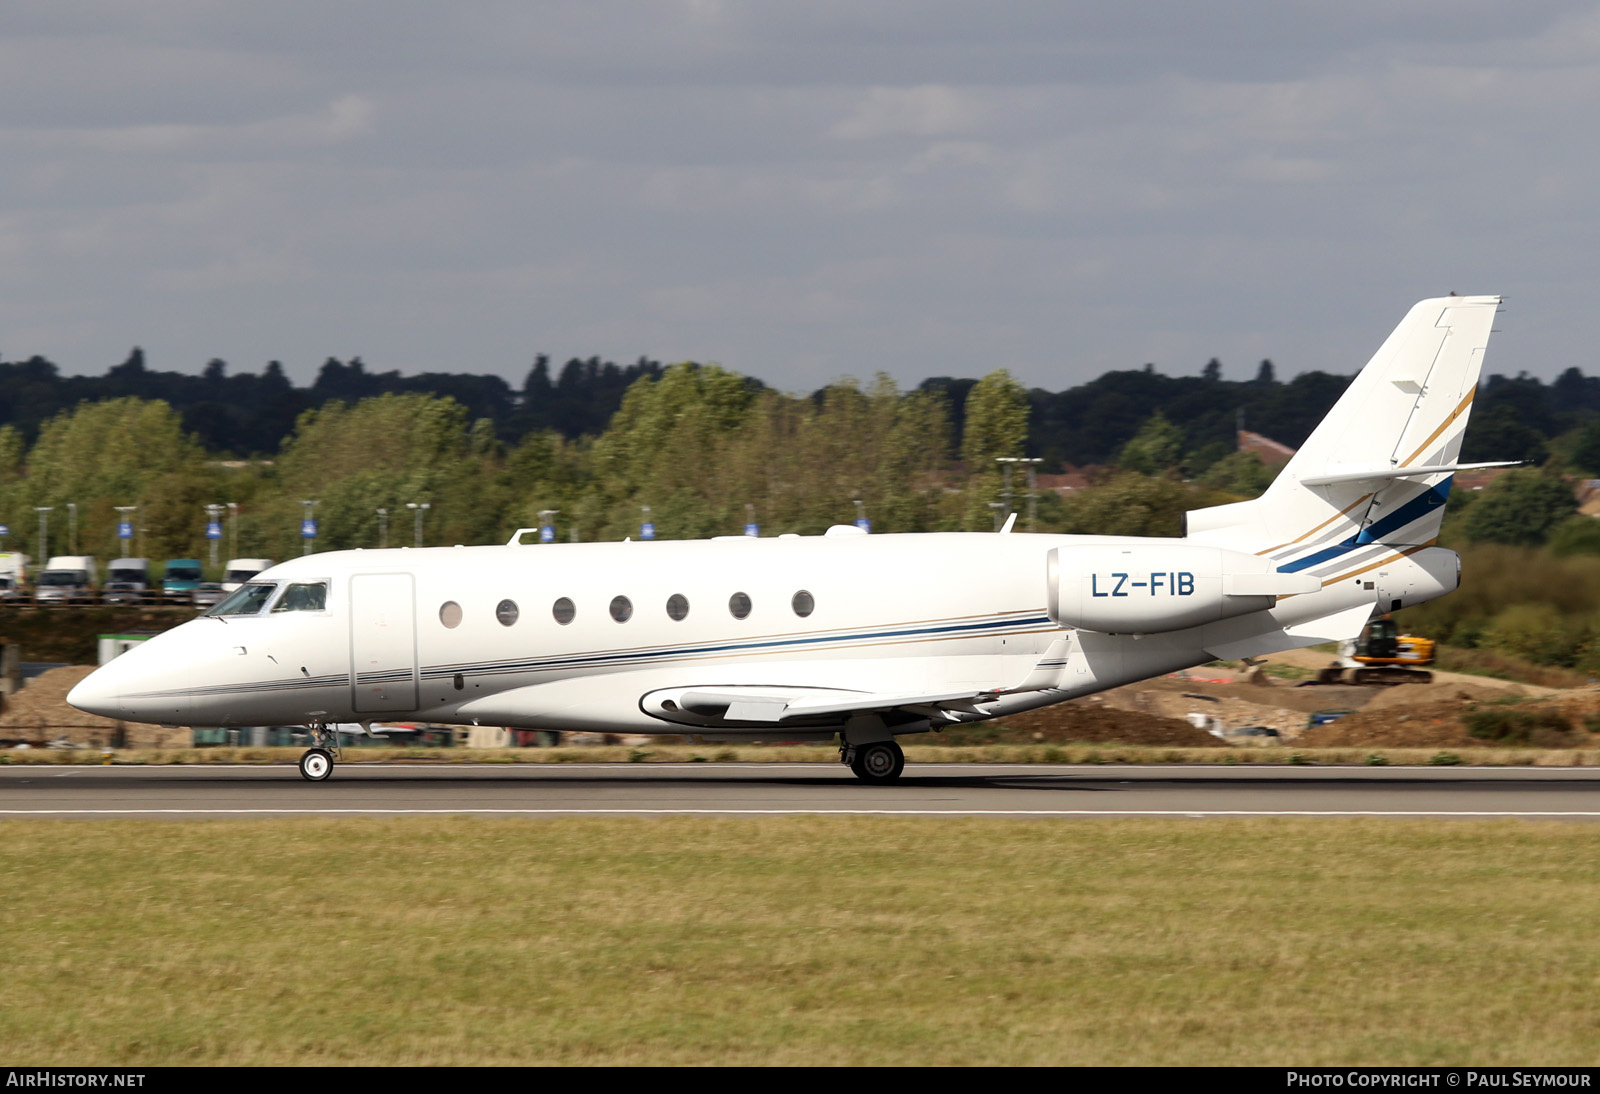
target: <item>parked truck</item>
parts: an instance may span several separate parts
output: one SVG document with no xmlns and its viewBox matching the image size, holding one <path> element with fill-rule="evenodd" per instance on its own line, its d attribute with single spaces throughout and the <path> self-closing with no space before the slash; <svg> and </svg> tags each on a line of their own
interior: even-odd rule
<svg viewBox="0 0 1600 1094">
<path fill-rule="evenodd" d="M 108 563 L 105 583 L 102 589 L 102 600 L 107 603 L 142 603 L 152 599 L 152 593 L 148 558 L 119 558 Z"/>
<path fill-rule="evenodd" d="M 97 577 L 96 564 L 93 556 L 54 556 L 49 559 L 45 569 L 38 577 L 35 587 L 35 601 L 39 604 L 67 604 L 92 602 L 96 595 Z"/>
<path fill-rule="evenodd" d="M 162 596 L 169 601 L 192 603 L 193 593 L 202 580 L 202 563 L 197 559 L 172 559 L 167 561 L 162 584 Z"/>
<path fill-rule="evenodd" d="M 222 583 L 222 591 L 231 593 L 258 574 L 274 565 L 274 561 L 266 558 L 244 558 L 228 560 Z"/>
<path fill-rule="evenodd" d="M 14 600 L 24 596 L 26 589 L 28 556 L 20 552 L 0 552 L 0 601 Z"/>
</svg>

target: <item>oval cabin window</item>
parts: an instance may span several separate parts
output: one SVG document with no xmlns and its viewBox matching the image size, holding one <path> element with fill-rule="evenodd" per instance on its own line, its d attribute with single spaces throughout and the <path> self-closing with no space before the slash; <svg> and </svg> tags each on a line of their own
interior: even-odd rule
<svg viewBox="0 0 1600 1094">
<path fill-rule="evenodd" d="M 733 617 L 741 620 L 747 617 L 753 608 L 751 598 L 745 593 L 739 592 L 732 595 L 729 601 L 729 610 Z"/>
<path fill-rule="evenodd" d="M 624 596 L 617 596 L 611 602 L 609 608 L 611 616 L 616 622 L 621 623 L 628 621 L 631 617 L 633 610 L 630 600 Z"/>
<path fill-rule="evenodd" d="M 439 621 L 447 628 L 454 629 L 461 623 L 463 616 L 462 608 L 456 601 L 446 601 L 439 610 Z"/>
<path fill-rule="evenodd" d="M 792 607 L 795 614 L 800 617 L 808 617 L 814 610 L 815 605 L 813 595 L 804 589 L 794 593 L 792 600 Z"/>
<path fill-rule="evenodd" d="M 575 617 L 575 606 L 571 599 L 563 597 L 555 601 L 552 610 L 553 617 L 558 624 L 565 625 L 570 624 Z"/>
<path fill-rule="evenodd" d="M 501 625 L 509 627 L 516 623 L 519 616 L 519 609 L 514 601 L 507 599 L 502 601 L 497 605 L 495 613 L 496 618 Z"/>
<path fill-rule="evenodd" d="M 667 600 L 666 611 L 670 618 L 675 621 L 680 621 L 687 617 L 689 610 L 689 604 L 686 597 L 681 594 L 674 594 Z"/>
</svg>

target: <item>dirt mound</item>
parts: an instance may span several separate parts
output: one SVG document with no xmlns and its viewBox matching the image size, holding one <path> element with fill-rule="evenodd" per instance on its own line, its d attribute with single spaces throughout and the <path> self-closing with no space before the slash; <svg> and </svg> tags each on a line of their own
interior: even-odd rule
<svg viewBox="0 0 1600 1094">
<path fill-rule="evenodd" d="M 1563 695 L 1530 698 L 1510 693 L 1506 690 L 1468 686 L 1427 687 L 1429 701 L 1405 703 L 1375 700 L 1365 708 L 1332 723 L 1303 732 L 1296 743 L 1310 747 L 1517 747 L 1589 747 L 1594 739 L 1587 727 L 1600 711 L 1600 691 L 1590 688 Z M 1468 719 L 1479 712 L 1528 716 L 1553 728 L 1500 740 L 1471 734 Z M 1424 688 L 1401 688 L 1415 698 Z"/>
<path fill-rule="evenodd" d="M 67 666 L 48 670 L 29 680 L 27 685 L 7 698 L 5 709 L 0 715 L 0 730 L 22 729 L 44 731 L 51 727 L 75 726 L 112 727 L 117 724 L 112 720 L 85 713 L 67 704 L 65 697 L 71 688 L 95 670 L 93 666 Z"/>
<path fill-rule="evenodd" d="M 1445 701 L 1419 706 L 1373 710 L 1362 710 L 1321 726 L 1305 730 L 1296 739 L 1296 745 L 1314 748 L 1353 747 L 1457 747 L 1480 746 L 1486 743 L 1470 736 L 1463 721 L 1467 706 L 1460 702 Z"/>
<path fill-rule="evenodd" d="M 4 711 L 0 713 L 0 741 L 25 742 L 34 745 L 63 739 L 75 745 L 90 747 L 172 747 L 189 744 L 193 734 L 186 728 L 175 729 L 121 722 L 80 711 L 66 702 L 66 695 L 75 685 L 93 671 L 96 666 L 78 665 L 51 669 L 29 680 L 26 686 L 8 697 Z"/>
<path fill-rule="evenodd" d="M 1433 707 L 1443 703 L 1490 702 L 1503 701 L 1509 698 L 1526 698 L 1547 693 L 1547 690 L 1500 682 L 1450 681 L 1422 685 L 1408 684 L 1372 689 L 1373 695 L 1363 707 L 1363 711 L 1398 710 L 1416 710 Z"/>
<path fill-rule="evenodd" d="M 984 743 L 1108 743 L 1173 747 L 1229 747 L 1227 743 L 1180 720 L 1112 707 L 1093 697 L 1043 708 L 1007 718 L 996 724 L 986 723 L 960 730 L 948 730 L 940 736 L 951 739 L 954 734 L 983 734 Z M 949 743 L 974 743 L 967 740 L 953 740 Z"/>
</svg>

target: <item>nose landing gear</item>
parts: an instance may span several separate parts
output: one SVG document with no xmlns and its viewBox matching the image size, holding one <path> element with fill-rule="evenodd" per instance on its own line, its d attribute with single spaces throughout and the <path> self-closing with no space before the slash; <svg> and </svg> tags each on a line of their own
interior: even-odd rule
<svg viewBox="0 0 1600 1094">
<path fill-rule="evenodd" d="M 304 753 L 299 761 L 299 769 L 302 776 L 309 781 L 324 781 L 331 775 L 334 764 L 333 756 L 328 750 L 321 748 L 312 748 Z"/>
<path fill-rule="evenodd" d="M 332 775 L 336 752 L 342 760 L 342 751 L 336 736 L 323 725 L 313 724 L 309 728 L 315 744 L 300 757 L 298 764 L 300 773 L 307 781 L 318 782 L 327 780 Z M 332 752 L 326 746 L 331 740 L 335 748 Z"/>
</svg>

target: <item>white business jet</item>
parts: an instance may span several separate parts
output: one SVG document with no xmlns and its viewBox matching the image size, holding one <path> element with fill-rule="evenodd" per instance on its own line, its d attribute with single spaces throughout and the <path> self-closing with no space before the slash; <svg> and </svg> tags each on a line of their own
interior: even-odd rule
<svg viewBox="0 0 1600 1094">
<path fill-rule="evenodd" d="M 1219 659 L 1246 659 L 1356 635 L 1372 616 L 1432 599 L 1457 588 L 1459 556 L 1434 545 L 1454 472 L 1476 466 L 1456 462 L 1499 297 L 1447 297 L 1417 303 L 1261 498 L 1189 512 L 1182 539 L 1014 534 L 909 534 L 867 535 L 843 525 L 820 536 L 522 546 L 523 531 L 504 546 L 345 551 L 300 557 L 263 571 L 204 616 L 151 639 L 91 674 L 67 696 L 75 707 L 110 718 L 178 725 L 305 724 L 315 737 L 299 768 L 313 782 L 333 773 L 332 724 L 402 718 L 452 724 L 680 735 L 719 741 L 840 739 L 842 760 L 867 783 L 894 781 L 905 765 L 896 737 L 1001 717 Z"/>
</svg>

